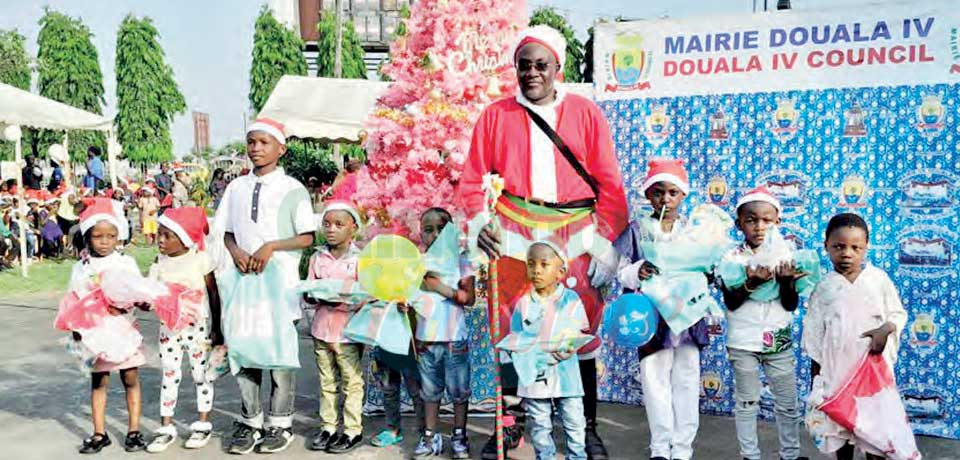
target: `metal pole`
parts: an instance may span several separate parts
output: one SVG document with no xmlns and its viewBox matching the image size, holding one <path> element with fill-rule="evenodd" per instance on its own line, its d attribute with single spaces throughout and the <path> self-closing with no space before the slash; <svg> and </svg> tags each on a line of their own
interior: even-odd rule
<svg viewBox="0 0 960 460">
<path fill-rule="evenodd" d="M 768 10 L 768 0 L 764 0 L 764 12 L 767 12 Z"/>
<path fill-rule="evenodd" d="M 15 141 L 15 158 L 18 169 L 16 176 L 18 208 L 18 214 L 17 216 L 18 222 L 21 270 L 22 277 L 28 277 L 28 265 L 30 258 L 27 253 L 26 230 L 26 221 L 27 206 L 26 206 L 22 176 L 23 161 L 22 154 L 22 136 Z"/>
<path fill-rule="evenodd" d="M 64 149 L 67 153 L 67 159 L 64 165 L 64 174 L 66 182 L 66 192 L 70 192 L 74 189 L 72 179 L 72 159 L 69 153 L 69 131 L 66 131 L 64 137 L 63 145 Z"/>
<path fill-rule="evenodd" d="M 335 0 L 336 28 L 336 44 L 335 51 L 334 74 L 334 78 L 342 78 L 342 38 L 343 18 L 341 0 Z M 343 160 L 339 143 L 335 143 L 333 147 L 333 160 L 339 169 L 343 170 Z"/>
<path fill-rule="evenodd" d="M 756 13 L 757 11 L 757 0 L 753 0 L 753 13 Z"/>
</svg>

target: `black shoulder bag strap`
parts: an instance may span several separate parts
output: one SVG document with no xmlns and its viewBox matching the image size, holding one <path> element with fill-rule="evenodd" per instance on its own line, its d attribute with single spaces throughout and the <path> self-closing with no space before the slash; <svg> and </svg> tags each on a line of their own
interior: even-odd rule
<svg viewBox="0 0 960 460">
<path fill-rule="evenodd" d="M 578 174 L 590 187 L 596 198 L 599 198 L 599 187 L 597 181 L 589 174 L 570 149 L 554 130 L 549 125 L 546 121 L 529 107 L 523 106 L 536 125 L 548 136 L 571 166 Z"/>
</svg>

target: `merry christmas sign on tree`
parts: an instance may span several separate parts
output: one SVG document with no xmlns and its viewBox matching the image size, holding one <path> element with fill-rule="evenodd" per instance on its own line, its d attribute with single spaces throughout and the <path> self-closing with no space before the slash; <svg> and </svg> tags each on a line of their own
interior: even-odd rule
<svg viewBox="0 0 960 460">
<path fill-rule="evenodd" d="M 526 24 L 524 0 L 420 0 L 412 8 L 410 16 L 404 22 L 404 30 L 391 46 L 390 60 L 382 70 L 393 82 L 368 120 L 366 148 L 370 162 L 367 169 L 360 177 L 354 198 L 370 220 L 370 237 L 377 233 L 388 232 L 417 237 L 419 213 L 431 207 L 440 206 L 452 212 L 454 189 L 468 152 L 474 123 L 488 103 L 515 92 L 516 79 L 511 52 L 516 36 Z"/>
</svg>

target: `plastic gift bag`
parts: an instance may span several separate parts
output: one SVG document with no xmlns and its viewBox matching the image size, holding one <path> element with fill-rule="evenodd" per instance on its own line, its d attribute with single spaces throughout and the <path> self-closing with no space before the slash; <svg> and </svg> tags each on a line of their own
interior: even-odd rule
<svg viewBox="0 0 960 460">
<path fill-rule="evenodd" d="M 122 309 L 129 309 L 137 303 L 143 302 L 152 304 L 159 296 L 169 295 L 169 289 L 165 283 L 144 277 L 140 273 L 129 270 L 108 270 L 99 273 L 99 286 L 112 306 Z"/>
<path fill-rule="evenodd" d="M 123 316 L 108 315 L 101 320 L 100 324 L 90 329 L 80 329 L 76 330 L 81 336 L 83 345 L 100 359 L 112 363 L 122 363 L 138 352 L 143 340 L 142 336 L 138 330 L 134 328 L 129 319 Z"/>
<path fill-rule="evenodd" d="M 389 352 L 400 355 L 408 354 L 412 338 L 411 328 L 407 316 L 400 312 L 395 303 L 374 302 L 365 305 L 353 315 L 344 330 L 344 336 L 354 341 L 370 345 L 376 345 Z"/>
<path fill-rule="evenodd" d="M 68 331 L 73 331 L 85 329 L 91 329 L 99 325 L 103 318 L 109 315 L 108 308 L 109 304 L 101 289 L 95 289 L 86 293 L 83 297 L 79 297 L 76 292 L 70 292 L 61 300 L 54 326 L 59 330 Z"/>
<path fill-rule="evenodd" d="M 262 273 L 246 275 L 233 271 L 224 274 L 221 284 L 229 290 L 224 297 L 223 332 L 229 351 L 228 355 L 231 371 L 235 374 L 243 367 L 263 369 L 286 369 L 299 368 L 299 344 L 293 316 L 287 307 L 291 293 L 284 289 L 284 280 L 275 262 L 269 262 Z"/>
<path fill-rule="evenodd" d="M 641 283 L 641 290 L 652 302 L 656 307 L 660 315 L 675 334 L 679 334 L 699 321 L 707 315 L 721 315 L 722 311 L 715 299 L 710 293 L 708 284 L 704 274 L 695 272 L 667 272 L 653 277 Z"/>
<path fill-rule="evenodd" d="M 861 361 L 855 373 L 836 394 L 825 401 L 818 408 L 837 423 L 855 434 L 858 439 L 868 444 L 891 460 L 918 460 L 922 457 L 917 449 L 914 437 L 890 367 L 881 354 L 867 354 Z"/>
<path fill-rule="evenodd" d="M 179 284 L 171 283 L 166 286 L 169 290 L 166 294 L 155 297 L 152 302 L 152 308 L 162 323 L 171 331 L 176 332 L 199 320 L 205 292 L 195 289 L 189 289 Z"/>
<path fill-rule="evenodd" d="M 743 285 L 747 280 L 746 267 L 766 267 L 774 269 L 784 262 L 792 262 L 798 272 L 807 274 L 795 282 L 797 293 L 803 297 L 809 296 L 821 279 L 819 254 L 812 250 L 796 250 L 794 244 L 785 240 L 776 226 L 768 230 L 764 242 L 754 253 L 745 264 L 729 260 L 723 260 L 718 264 L 716 272 L 726 287 L 737 288 Z M 770 301 L 779 297 L 779 285 L 774 279 L 761 285 L 750 294 L 751 299 L 759 301 Z"/>
<path fill-rule="evenodd" d="M 656 308 L 647 296 L 640 294 L 626 294 L 621 296 L 604 310 L 604 317 L 602 323 L 603 336 L 607 339 L 612 341 L 619 346 L 631 348 L 636 348 L 644 345 L 652 339 L 656 332 L 659 318 Z"/>
<path fill-rule="evenodd" d="M 219 345 L 212 348 L 210 353 L 205 372 L 206 380 L 212 382 L 224 375 L 230 372 L 230 366 L 228 358 L 228 347 L 225 345 Z"/>
<path fill-rule="evenodd" d="M 76 358 L 81 372 L 84 373 L 91 373 L 95 366 L 98 358 L 96 354 L 91 351 L 87 347 L 83 345 L 82 341 L 74 340 L 71 336 L 60 338 L 59 342 L 64 348 L 68 354 Z"/>
<path fill-rule="evenodd" d="M 316 279 L 300 281 L 295 288 L 297 292 L 306 294 L 310 297 L 315 299 L 333 303 L 359 304 L 372 298 L 362 287 L 357 281 L 353 280 L 327 279 Z"/>
</svg>

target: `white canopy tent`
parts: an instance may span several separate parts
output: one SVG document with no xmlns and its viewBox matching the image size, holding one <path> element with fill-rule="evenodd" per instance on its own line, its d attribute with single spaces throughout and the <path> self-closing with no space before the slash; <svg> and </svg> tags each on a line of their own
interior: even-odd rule
<svg viewBox="0 0 960 460">
<path fill-rule="evenodd" d="M 313 77 L 285 76 L 280 79 L 259 115 L 279 121 L 285 125 L 286 135 L 302 138 L 310 138 L 333 142 L 359 143 L 359 136 L 368 115 L 376 105 L 377 101 L 389 86 L 390 82 L 366 80 L 322 78 Z M 563 89 L 593 99 L 593 84 L 560 84 Z"/>
<path fill-rule="evenodd" d="M 94 130 L 108 132 L 108 161 L 112 186 L 116 188 L 116 158 L 120 152 L 120 147 L 113 134 L 113 124 L 111 119 L 58 102 L 9 85 L 0 83 L 0 124 L 3 128 L 3 138 L 16 144 L 16 163 L 20 169 L 23 165 L 21 139 L 23 126 L 35 128 L 55 130 Z M 27 256 L 24 225 L 20 225 L 20 246 L 22 274 L 27 277 Z M 56 149 L 63 158 L 54 158 L 64 163 L 67 168 L 65 176 L 69 179 L 71 175 L 69 171 L 68 139 L 65 135 L 63 149 Z M 17 174 L 17 184 L 19 209 L 21 217 L 26 212 L 21 174 Z"/>
</svg>

